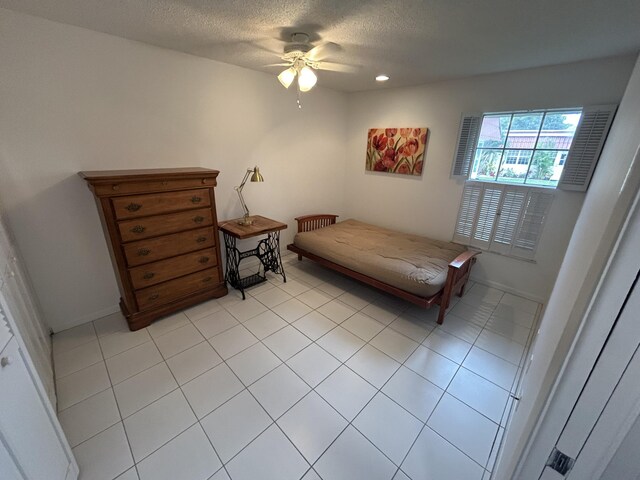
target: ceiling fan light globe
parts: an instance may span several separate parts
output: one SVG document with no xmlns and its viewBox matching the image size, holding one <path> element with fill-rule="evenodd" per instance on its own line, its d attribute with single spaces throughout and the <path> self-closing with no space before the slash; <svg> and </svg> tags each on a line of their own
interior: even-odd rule
<svg viewBox="0 0 640 480">
<path fill-rule="evenodd" d="M 317 76 L 310 67 L 306 66 L 300 70 L 298 78 L 298 84 L 301 92 L 306 92 L 312 89 L 315 85 L 317 81 Z"/>
<path fill-rule="evenodd" d="M 284 70 L 277 76 L 279 81 L 285 88 L 289 88 L 295 78 L 296 74 L 296 70 L 292 67 Z"/>
</svg>

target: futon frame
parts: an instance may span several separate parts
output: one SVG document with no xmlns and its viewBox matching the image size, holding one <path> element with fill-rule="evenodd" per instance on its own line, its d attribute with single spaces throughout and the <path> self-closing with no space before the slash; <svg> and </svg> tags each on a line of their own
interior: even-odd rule
<svg viewBox="0 0 640 480">
<path fill-rule="evenodd" d="M 439 313 L 437 323 L 442 324 L 451 299 L 454 294 L 462 296 L 472 268 L 476 261 L 476 256 L 481 252 L 468 250 L 462 253 L 449 263 L 445 286 L 437 293 L 429 297 L 419 296 L 332 262 L 298 247 L 292 243 L 288 245 L 287 249 L 298 254 L 298 260 L 302 260 L 303 256 L 320 264 L 369 285 L 427 309 L 435 305 L 439 305 Z M 331 225 L 336 223 L 337 215 L 327 214 L 317 214 L 298 217 L 294 220 L 298 222 L 298 232 L 308 232 Z"/>
</svg>

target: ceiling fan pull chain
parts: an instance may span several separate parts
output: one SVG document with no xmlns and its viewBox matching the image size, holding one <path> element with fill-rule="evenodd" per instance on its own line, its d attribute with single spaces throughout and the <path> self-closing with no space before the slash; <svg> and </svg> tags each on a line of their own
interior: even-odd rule
<svg viewBox="0 0 640 480">
<path fill-rule="evenodd" d="M 299 109 L 302 109 L 302 103 L 300 97 L 300 88 L 298 84 L 297 89 L 297 104 Z"/>
</svg>

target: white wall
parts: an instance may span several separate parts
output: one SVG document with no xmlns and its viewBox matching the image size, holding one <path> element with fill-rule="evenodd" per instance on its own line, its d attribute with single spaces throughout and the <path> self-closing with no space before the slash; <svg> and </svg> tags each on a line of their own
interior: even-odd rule
<svg viewBox="0 0 640 480">
<path fill-rule="evenodd" d="M 462 112 L 480 112 L 522 109 L 568 107 L 619 102 L 633 66 L 634 57 L 622 57 L 602 60 L 446 81 L 417 87 L 392 89 L 354 94 L 349 99 L 345 208 L 345 215 L 381 225 L 451 241 L 464 182 L 450 179 L 450 171 Z M 480 256 L 473 275 L 475 279 L 496 285 L 539 301 L 545 301 L 550 293 L 584 197 L 582 193 L 558 191 L 542 237 L 535 264 L 485 252 Z M 364 172 L 367 130 L 375 127 L 428 127 L 430 132 L 423 178 Z"/>
<path fill-rule="evenodd" d="M 591 303 L 599 300 L 594 294 L 602 273 L 630 207 L 640 188 L 640 81 L 640 56 L 625 92 L 585 200 L 541 323 L 537 338 L 532 350 L 532 360 L 524 376 L 522 397 L 505 441 L 504 459 L 495 478 L 509 479 L 525 446 L 543 436 L 553 445 L 563 425 L 561 410 L 566 407 L 564 418 L 568 417 L 572 405 L 562 405 L 554 410 L 554 416 L 548 415 L 554 399 L 548 395 L 561 370 Z M 520 467 L 535 468 L 544 462 L 549 450 L 542 450 L 537 457 L 527 452 Z M 530 435 L 537 422 L 537 430 L 531 438 Z M 608 322 L 608 318 L 598 318 L 599 322 Z"/>
<path fill-rule="evenodd" d="M 346 95 L 318 87 L 304 97 L 304 109 L 297 110 L 294 91 L 286 91 L 273 76 L 0 9 L 0 190 L 10 226 L 15 236 L 49 324 L 56 331 L 96 318 L 117 308 L 119 295 L 92 195 L 76 173 L 81 170 L 199 166 L 221 170 L 216 191 L 219 219 L 241 216 L 241 208 L 232 186 L 238 185 L 247 166 L 260 165 L 266 183 L 246 185 L 245 198 L 253 213 L 264 214 L 291 224 L 283 234 L 283 245 L 294 235 L 293 216 L 316 211 L 342 212 L 346 121 Z"/>
</svg>

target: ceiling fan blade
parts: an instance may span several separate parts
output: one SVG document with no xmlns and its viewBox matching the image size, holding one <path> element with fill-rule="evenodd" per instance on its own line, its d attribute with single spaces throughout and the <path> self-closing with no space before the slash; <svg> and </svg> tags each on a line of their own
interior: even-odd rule
<svg viewBox="0 0 640 480">
<path fill-rule="evenodd" d="M 322 70 L 339 72 L 350 73 L 354 73 L 360 70 L 360 67 L 349 65 L 336 63 L 326 62 L 320 62 L 317 69 Z"/>
<path fill-rule="evenodd" d="M 275 63 L 277 64 L 272 64 L 262 65 L 262 67 L 285 67 L 293 65 L 290 63 Z"/>
<path fill-rule="evenodd" d="M 307 52 L 306 57 L 313 61 L 319 61 L 331 54 L 337 52 L 341 49 L 339 45 L 333 42 L 326 42 L 316 46 Z"/>
</svg>

